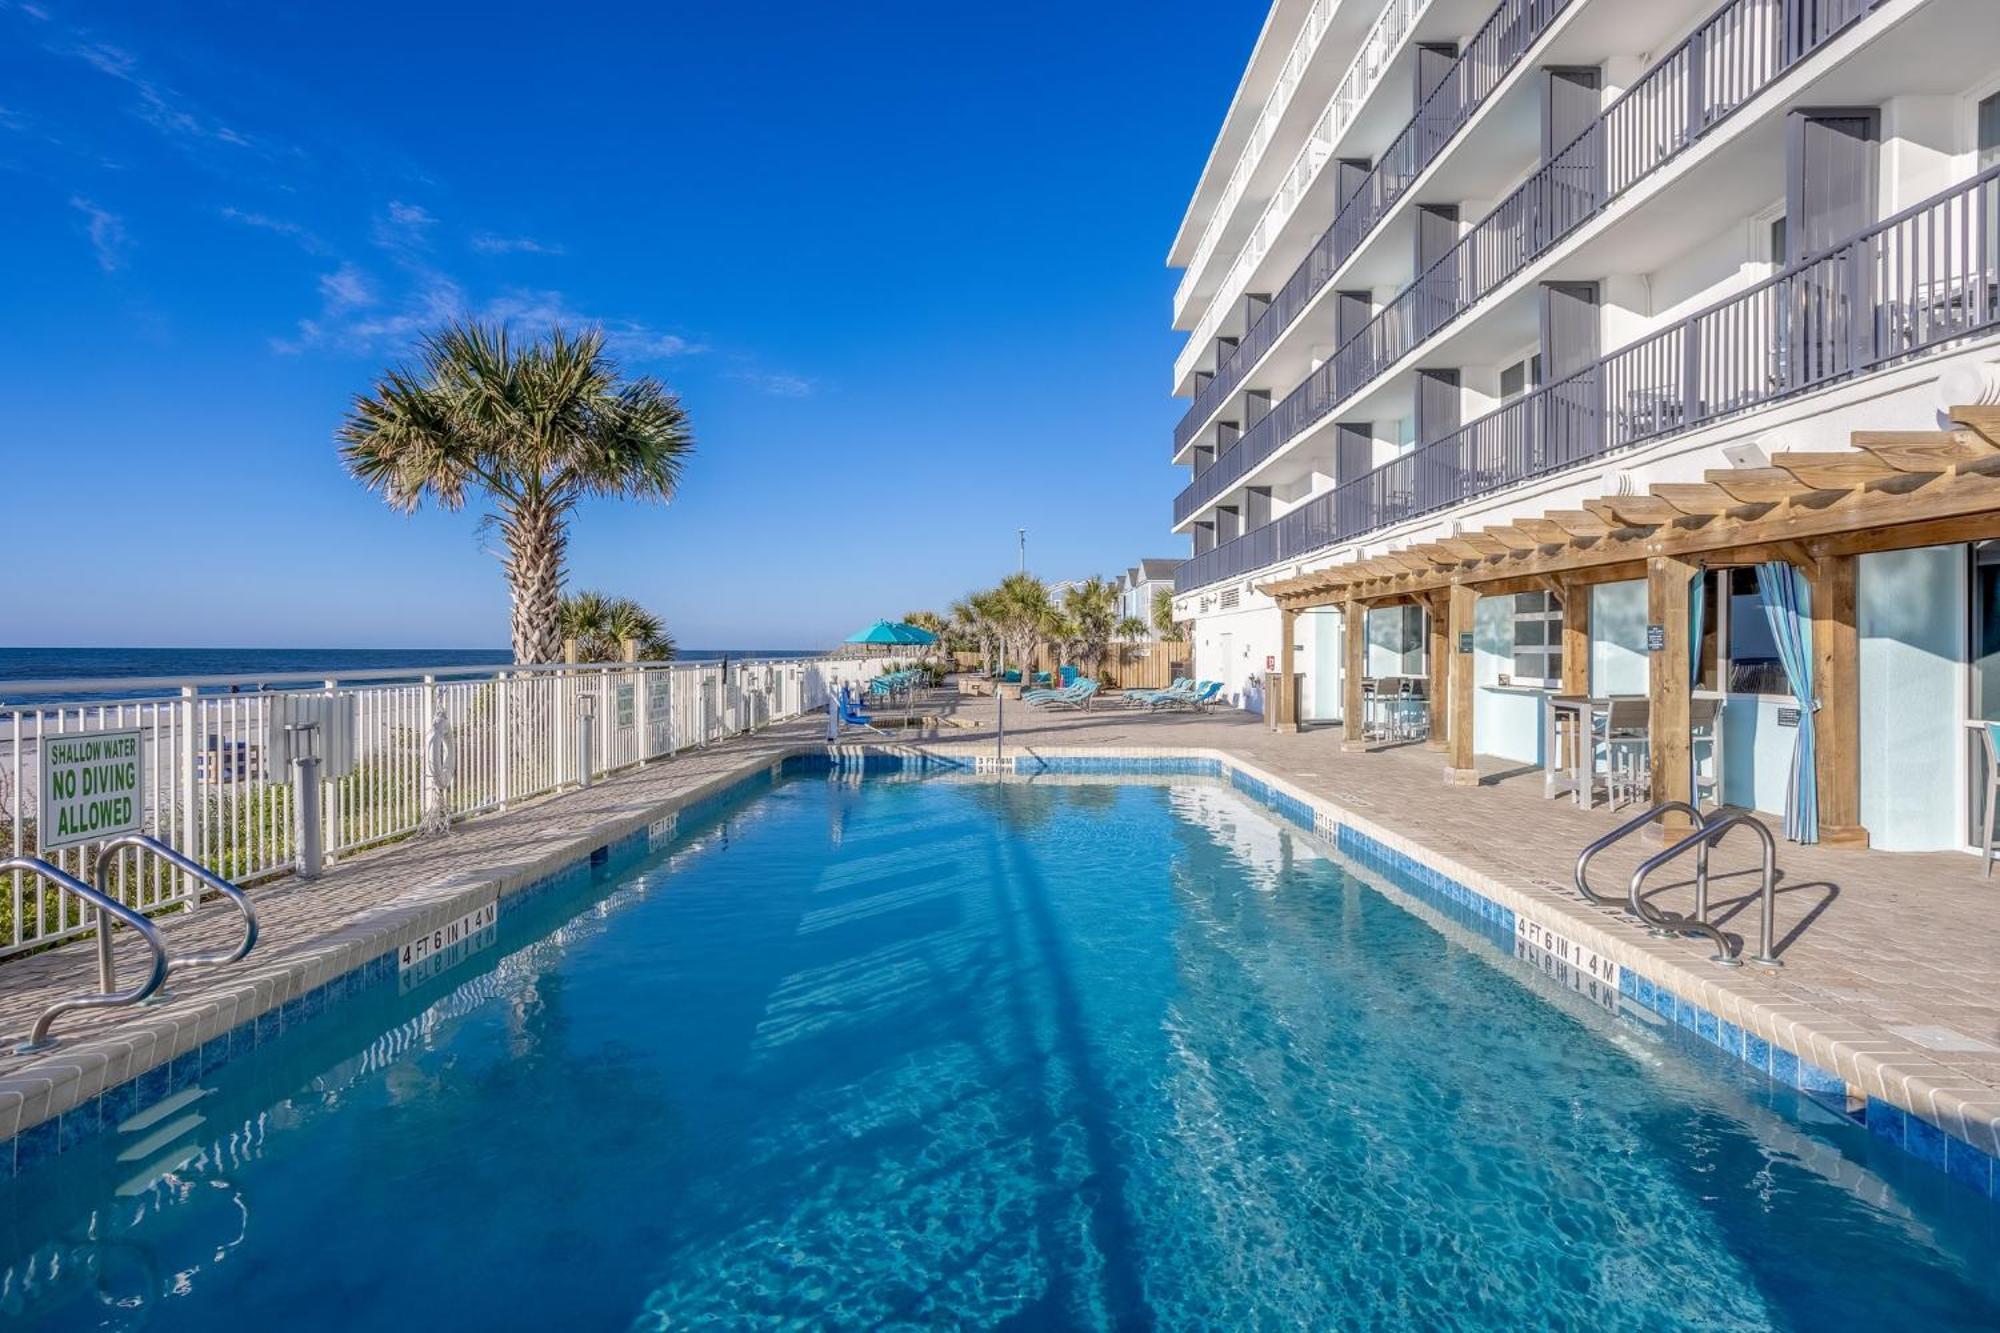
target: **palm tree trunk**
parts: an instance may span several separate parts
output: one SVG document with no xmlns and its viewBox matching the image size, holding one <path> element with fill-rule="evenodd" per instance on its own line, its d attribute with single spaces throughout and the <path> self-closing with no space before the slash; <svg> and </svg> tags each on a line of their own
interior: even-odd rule
<svg viewBox="0 0 2000 1333">
<path fill-rule="evenodd" d="M 560 605 L 567 537 L 562 507 L 531 495 L 510 508 L 502 523 L 507 551 L 504 562 L 511 595 L 511 626 L 513 654 L 517 664 L 544 663 L 557 660 L 561 653 Z"/>
</svg>

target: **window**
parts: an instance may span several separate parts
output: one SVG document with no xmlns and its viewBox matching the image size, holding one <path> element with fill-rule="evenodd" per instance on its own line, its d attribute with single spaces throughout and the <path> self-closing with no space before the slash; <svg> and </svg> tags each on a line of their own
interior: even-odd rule
<svg viewBox="0 0 2000 1333">
<path fill-rule="evenodd" d="M 1503 402 L 1510 402 L 1533 391 L 1539 386 L 1541 377 L 1541 356 L 1537 353 L 1528 356 L 1502 369 L 1500 378 L 1501 398 Z"/>
<path fill-rule="evenodd" d="M 1976 170 L 1983 171 L 2000 163 L 2000 92 L 1978 102 L 1976 132 L 1977 155 Z"/>
<path fill-rule="evenodd" d="M 1786 216 L 1781 215 L 1770 222 L 1768 235 L 1769 257 L 1773 264 L 1781 268 L 1787 264 L 1789 257 L 1787 248 L 1788 238 Z"/>
<path fill-rule="evenodd" d="M 1758 589 L 1755 571 L 1747 567 L 1726 570 L 1728 594 L 1723 611 L 1725 618 L 1721 631 L 1728 667 L 1726 688 L 1729 693 L 1790 695 L 1790 688 Z"/>
<path fill-rule="evenodd" d="M 1515 594 L 1513 610 L 1513 651 L 1511 675 L 1506 683 L 1553 686 L 1561 681 L 1562 610 L 1559 600 L 1547 591 Z"/>
</svg>

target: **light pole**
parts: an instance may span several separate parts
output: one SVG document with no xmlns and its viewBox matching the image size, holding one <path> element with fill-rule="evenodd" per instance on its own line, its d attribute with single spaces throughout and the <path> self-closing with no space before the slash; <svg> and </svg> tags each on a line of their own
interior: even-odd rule
<svg viewBox="0 0 2000 1333">
<path fill-rule="evenodd" d="M 1025 546 L 1026 528 L 1017 528 L 1019 553 L 1018 571 L 1025 574 Z"/>
</svg>

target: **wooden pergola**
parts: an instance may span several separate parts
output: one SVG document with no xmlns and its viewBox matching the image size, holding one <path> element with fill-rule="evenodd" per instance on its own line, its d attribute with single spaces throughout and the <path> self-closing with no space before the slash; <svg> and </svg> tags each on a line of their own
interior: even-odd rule
<svg viewBox="0 0 2000 1333">
<path fill-rule="evenodd" d="M 1259 586 L 1282 608 L 1280 707 L 1294 699 L 1294 633 L 1300 611 L 1339 606 L 1346 622 L 1345 707 L 1350 737 L 1359 737 L 1366 640 L 1363 617 L 1370 608 L 1415 603 L 1428 611 L 1432 746 L 1446 751 L 1446 781 L 1474 784 L 1472 623 L 1478 598 L 1530 591 L 1554 592 L 1563 607 L 1562 692 L 1588 693 L 1590 584 L 1645 578 L 1653 643 L 1649 676 L 1653 799 L 1691 801 L 1690 701 L 1690 581 L 1697 570 L 1783 560 L 1802 570 L 1810 584 L 1815 687 L 1823 705 L 1816 717 L 1820 838 L 1829 845 L 1867 846 L 1860 820 L 1855 556 L 1870 552 L 2000 538 L 2000 407 L 1959 407 L 1950 412 L 1957 429 L 1854 433 L 1849 451 L 1779 453 L 1767 467 L 1710 470 L 1700 482 L 1653 485 L 1645 494 L 1608 496 L 1568 509 L 1368 556 Z"/>
</svg>

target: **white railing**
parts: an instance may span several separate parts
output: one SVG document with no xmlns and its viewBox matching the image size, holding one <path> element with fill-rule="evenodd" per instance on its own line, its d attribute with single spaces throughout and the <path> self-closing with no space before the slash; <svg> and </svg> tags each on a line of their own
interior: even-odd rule
<svg viewBox="0 0 2000 1333">
<path fill-rule="evenodd" d="M 880 659 L 814 658 L 668 664 L 608 664 L 358 672 L 327 679 L 309 674 L 164 680 L 0 681 L 0 697 L 49 702 L 0 703 L 0 846 L 15 854 L 37 854 L 41 746 L 59 735 L 120 730 L 140 732 L 145 828 L 230 880 L 248 884 L 290 872 L 297 856 L 289 725 L 316 724 L 325 852 L 333 858 L 569 787 L 582 781 L 583 727 L 590 727 L 590 776 L 603 775 L 824 708 L 830 692 L 878 675 Z M 0 881 L 0 958 L 87 933 L 92 923 L 78 901 L 16 871 Z M 120 862 L 107 887 L 122 901 L 144 912 L 192 904 L 200 886 L 166 868 Z M 85 847 L 49 851 L 45 858 L 86 879 Z"/>
<path fill-rule="evenodd" d="M 1255 271 L 1328 161 L 1336 155 L 1337 145 L 1398 54 L 1431 0 L 1388 0 L 1297 155 L 1238 252 L 1176 361 L 1176 384 L 1186 379 L 1238 296 L 1247 288 Z M 1184 274 L 1176 302 L 1177 312 L 1202 268 L 1200 248 Z M 1204 239 L 1221 226 L 1229 211 L 1219 204 Z"/>
<path fill-rule="evenodd" d="M 1197 277 L 1214 250 L 1225 222 L 1239 201 L 1296 90 L 1329 25 L 1334 11 L 1344 0 L 1315 0 L 1265 101 L 1203 231 L 1176 292 L 1173 305 L 1177 315 L 1188 299 Z"/>
</svg>

